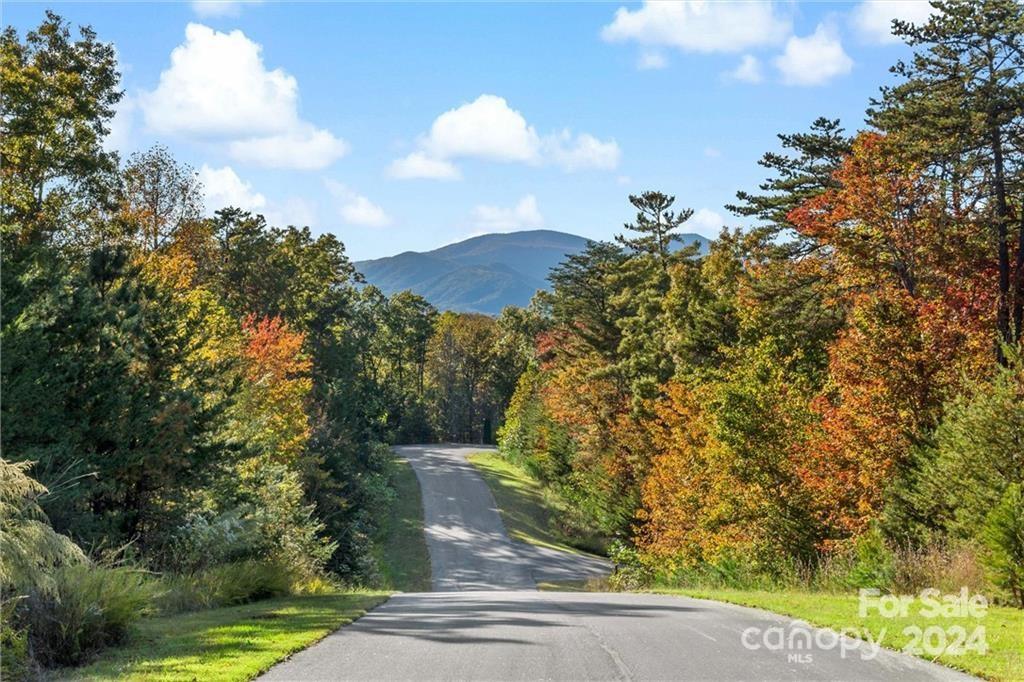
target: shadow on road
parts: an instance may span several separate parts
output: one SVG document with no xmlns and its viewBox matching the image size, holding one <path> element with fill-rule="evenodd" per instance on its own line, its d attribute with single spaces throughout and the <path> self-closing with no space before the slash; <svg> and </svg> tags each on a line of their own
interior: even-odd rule
<svg viewBox="0 0 1024 682">
<path fill-rule="evenodd" d="M 457 644 L 496 643 L 537 645 L 543 642 L 511 636 L 514 631 L 505 628 L 547 628 L 578 627 L 578 617 L 628 619 L 666 617 L 676 614 L 699 612 L 704 608 L 682 605 L 626 603 L 611 596 L 604 598 L 597 594 L 566 601 L 546 599 L 541 592 L 534 599 L 519 592 L 507 599 L 472 593 L 456 595 L 449 593 L 396 595 L 385 605 L 360 621 L 359 630 L 364 635 L 423 639 L 431 641 Z M 489 636 L 496 629 L 504 633 L 499 636 Z"/>
</svg>

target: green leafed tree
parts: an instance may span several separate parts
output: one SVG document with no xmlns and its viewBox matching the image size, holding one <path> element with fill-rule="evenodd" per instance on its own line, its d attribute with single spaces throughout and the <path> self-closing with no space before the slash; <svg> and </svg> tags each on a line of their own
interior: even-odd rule
<svg viewBox="0 0 1024 682">
<path fill-rule="evenodd" d="M 94 234 L 89 228 L 105 213 L 114 209 L 112 189 L 117 185 L 117 156 L 103 148 L 103 141 L 121 95 L 114 46 L 99 40 L 91 28 L 80 27 L 78 40 L 73 39 L 68 24 L 49 10 L 42 24 L 22 38 L 9 26 L 0 38 L 0 111 L 0 218 L 5 246 L 53 241 L 70 246 L 89 246 Z"/>
</svg>

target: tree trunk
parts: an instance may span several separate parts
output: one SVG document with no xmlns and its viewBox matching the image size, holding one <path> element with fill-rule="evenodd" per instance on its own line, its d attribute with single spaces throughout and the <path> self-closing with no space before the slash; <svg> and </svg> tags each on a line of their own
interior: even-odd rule
<svg viewBox="0 0 1024 682">
<path fill-rule="evenodd" d="M 1024 329 L 1024 203 L 1019 209 L 1017 251 L 1015 262 L 1015 273 L 1013 319 L 1014 341 L 1020 342 L 1022 335 Z"/>
<path fill-rule="evenodd" d="M 994 166 L 994 175 L 993 188 L 995 196 L 995 213 L 997 244 L 998 272 L 997 327 L 999 343 L 1011 343 L 1013 339 L 1010 322 L 1010 264 L 1008 242 L 1008 208 L 1006 196 L 1004 163 L 1000 128 L 993 122 L 990 129 Z M 997 349 L 997 360 L 1004 365 L 1006 361 L 1001 345 Z"/>
</svg>

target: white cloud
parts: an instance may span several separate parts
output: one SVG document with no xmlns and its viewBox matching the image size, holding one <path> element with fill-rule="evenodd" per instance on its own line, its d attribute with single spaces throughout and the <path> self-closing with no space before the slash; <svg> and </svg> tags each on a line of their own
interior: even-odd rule
<svg viewBox="0 0 1024 682">
<path fill-rule="evenodd" d="M 379 206 L 342 183 L 326 179 L 325 184 L 328 190 L 339 202 L 339 214 L 345 222 L 354 225 L 377 228 L 389 226 L 393 222 L 390 216 Z"/>
<path fill-rule="evenodd" d="M 637 60 L 637 68 L 641 70 L 652 70 L 663 69 L 668 66 L 668 60 L 664 55 L 658 52 L 643 52 Z"/>
<path fill-rule="evenodd" d="M 432 158 L 421 152 L 414 152 L 405 157 L 395 160 L 389 167 L 389 175 L 394 178 L 403 179 L 423 178 L 445 180 L 461 179 L 461 173 L 451 162 L 441 159 Z"/>
<path fill-rule="evenodd" d="M 471 158 L 502 162 L 532 164 L 555 163 L 568 172 L 592 168 L 609 170 L 619 164 L 620 150 L 615 140 L 603 141 L 587 133 L 573 134 L 568 129 L 542 138 L 520 112 L 510 107 L 505 99 L 496 95 L 482 94 L 475 100 L 445 112 L 436 118 L 427 134 L 421 137 L 417 143 L 418 149 L 391 164 L 388 172 L 392 177 L 404 179 L 412 178 L 457 179 L 461 175 L 453 160 Z"/>
<path fill-rule="evenodd" d="M 604 27 L 601 34 L 603 39 L 610 42 L 635 41 L 643 45 L 669 46 L 685 51 L 708 53 L 719 52 L 737 52 L 754 47 L 780 44 L 791 31 L 791 22 L 777 13 L 774 4 L 767 2 L 716 2 L 697 0 L 646 0 L 641 8 L 632 11 L 624 7 L 618 9 L 611 24 Z"/>
<path fill-rule="evenodd" d="M 558 134 L 545 137 L 542 144 L 546 157 L 569 172 L 584 169 L 595 169 L 610 170 L 616 168 L 620 159 L 621 151 L 615 140 L 602 141 L 586 133 L 581 133 L 573 137 L 570 131 L 565 130 Z"/>
<path fill-rule="evenodd" d="M 246 136 L 283 133 L 298 122 L 297 110 L 298 88 L 296 79 L 280 69 L 267 70 L 262 61 L 261 47 L 238 30 L 223 34 L 199 23 L 188 23 L 185 41 L 171 52 L 171 66 L 162 72 L 156 90 L 143 95 L 140 102 L 149 128 L 160 134 L 184 134 L 200 136 Z"/>
<path fill-rule="evenodd" d="M 693 232 L 709 238 L 716 238 L 720 232 L 724 224 L 724 220 L 720 214 L 707 208 L 699 208 L 690 219 L 683 224 L 683 229 L 689 232 Z"/>
<path fill-rule="evenodd" d="M 899 43 L 900 39 L 892 34 L 892 20 L 897 19 L 923 25 L 935 10 L 927 0 L 865 0 L 855 7 L 851 15 L 851 21 L 860 36 L 866 41 L 881 44 Z"/>
<path fill-rule="evenodd" d="M 479 205 L 474 208 L 472 214 L 476 225 L 480 230 L 488 232 L 503 231 L 510 231 L 524 229 L 535 229 L 543 226 L 544 220 L 539 210 L 535 196 L 531 194 L 521 198 L 514 207 L 509 208 L 487 205 Z"/>
<path fill-rule="evenodd" d="M 311 170 L 324 169 L 349 151 L 349 144 L 326 130 L 317 128 L 309 124 L 302 123 L 292 130 L 277 135 L 232 141 L 229 145 L 229 152 L 236 160 L 266 167 Z"/>
<path fill-rule="evenodd" d="M 835 77 L 849 73 L 852 69 L 853 62 L 843 49 L 841 43 L 834 30 L 820 23 L 814 33 L 805 37 L 792 37 L 787 41 L 783 54 L 775 58 L 775 65 L 782 74 L 783 82 L 789 85 L 810 86 L 823 84 Z"/>
<path fill-rule="evenodd" d="M 763 80 L 763 76 L 760 61 L 752 55 L 747 54 L 742 57 L 740 62 L 735 69 L 726 74 L 729 79 L 749 83 L 759 83 Z"/>
<path fill-rule="evenodd" d="M 708 146 L 703 151 L 704 155 L 709 158 L 720 158 L 722 154 L 720 150 L 714 147 Z"/>
<path fill-rule="evenodd" d="M 621 175 L 616 178 L 617 184 L 622 185 L 627 185 L 632 183 L 632 177 L 625 175 Z"/>
<path fill-rule="evenodd" d="M 424 149 L 433 157 L 442 159 L 464 157 L 473 157 L 501 161 L 539 162 L 539 139 L 533 127 L 529 126 L 521 113 L 509 107 L 505 99 L 498 96 L 483 94 L 474 101 L 443 113 L 435 120 L 427 137 L 423 142 Z"/>
<path fill-rule="evenodd" d="M 230 166 L 225 166 L 219 169 L 203 164 L 198 173 L 198 177 L 204 189 L 207 212 L 212 215 L 216 210 L 231 206 L 250 211 L 261 211 L 266 205 L 266 198 L 261 194 L 254 191 L 249 183 L 242 180 Z"/>
<path fill-rule="evenodd" d="M 384 227 L 391 224 L 391 219 L 380 206 L 373 204 L 366 196 L 357 195 L 340 208 L 340 213 L 344 220 L 351 224 L 372 227 Z"/>
<path fill-rule="evenodd" d="M 298 85 L 296 79 L 281 69 L 267 70 L 261 55 L 262 47 L 239 30 L 223 33 L 198 23 L 189 23 L 185 32 L 185 42 L 172 50 L 170 66 L 162 72 L 156 90 L 139 95 L 139 104 L 149 129 L 158 134 L 227 140 L 229 153 L 238 161 L 272 167 L 306 169 L 323 169 L 349 150 L 346 142 L 302 119 L 298 112 Z"/>
<path fill-rule="evenodd" d="M 314 226 L 319 224 L 316 206 L 305 199 L 298 197 L 290 197 L 282 202 L 273 202 L 262 212 L 269 224 L 280 226 L 288 225 L 301 226 Z"/>
</svg>

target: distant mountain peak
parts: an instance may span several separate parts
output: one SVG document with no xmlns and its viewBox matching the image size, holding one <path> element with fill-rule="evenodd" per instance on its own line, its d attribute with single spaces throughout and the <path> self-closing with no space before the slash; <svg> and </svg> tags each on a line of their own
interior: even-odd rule
<svg viewBox="0 0 1024 682">
<path fill-rule="evenodd" d="M 545 229 L 479 235 L 426 252 L 406 251 L 393 256 L 357 262 L 356 266 L 368 282 L 389 295 L 407 289 L 424 297 L 440 310 L 497 314 L 507 305 L 526 306 L 537 290 L 548 288 L 546 277 L 553 267 L 564 261 L 566 257 L 584 250 L 589 239 L 568 233 Z M 700 242 L 702 250 L 707 248 L 708 240 L 696 234 L 682 234 L 684 243 Z"/>
</svg>

